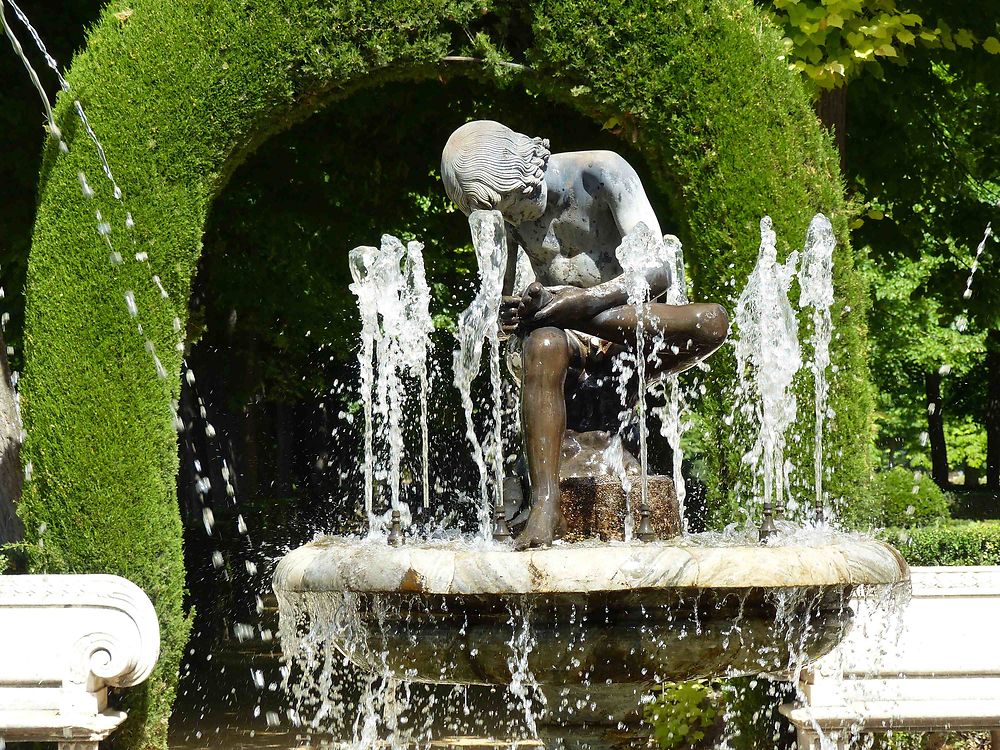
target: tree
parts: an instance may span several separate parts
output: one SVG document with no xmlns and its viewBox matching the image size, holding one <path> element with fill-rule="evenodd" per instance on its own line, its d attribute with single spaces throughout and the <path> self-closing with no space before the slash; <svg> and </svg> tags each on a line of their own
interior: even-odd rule
<svg viewBox="0 0 1000 750">
<path fill-rule="evenodd" d="M 932 23 L 919 13 L 899 8 L 895 0 L 770 0 L 772 18 L 784 32 L 785 58 L 792 69 L 800 72 L 818 89 L 816 107 L 821 120 L 833 132 L 842 157 L 846 147 L 847 82 L 866 73 L 880 79 L 885 75 L 884 62 L 898 65 L 907 63 L 910 50 L 921 48 L 954 50 L 980 48 L 989 54 L 1000 54 L 1000 42 L 992 29 L 986 28 L 981 32 L 962 27 L 954 31 L 947 21 L 940 19 Z M 928 10 L 941 11 L 932 2 Z M 922 3 L 916 0 L 917 10 Z"/>
<path fill-rule="evenodd" d="M 975 247 L 1000 195 L 997 185 L 998 55 L 997 23 L 989 3 L 977 0 L 957 6 L 932 0 L 911 0 L 905 9 L 892 0 L 773 0 L 772 16 L 785 32 L 786 60 L 815 86 L 817 113 L 836 138 L 844 176 L 857 202 L 856 237 L 869 251 L 868 272 L 875 292 L 871 318 L 874 376 L 880 391 L 881 446 L 897 459 L 900 448 L 919 455 L 929 443 L 938 481 L 947 482 L 944 407 L 949 398 L 948 377 L 967 376 L 982 363 L 984 332 L 994 326 L 995 294 L 981 271 L 971 303 L 961 298 Z M 997 470 L 990 473 L 1000 481 L 1000 444 L 995 448 Z M 1000 443 L 999 425 L 988 429 Z M 1000 394 L 1000 372 L 994 390 Z M 1000 405 L 988 413 L 1000 416 Z"/>
</svg>

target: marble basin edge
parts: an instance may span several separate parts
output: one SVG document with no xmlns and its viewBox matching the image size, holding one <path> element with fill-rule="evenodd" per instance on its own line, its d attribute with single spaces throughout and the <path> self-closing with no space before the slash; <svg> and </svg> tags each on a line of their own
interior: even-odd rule
<svg viewBox="0 0 1000 750">
<path fill-rule="evenodd" d="M 437 544 L 413 544 L 395 548 L 376 541 L 324 536 L 287 554 L 277 565 L 273 579 L 274 591 L 289 593 L 351 592 L 363 594 L 403 593 L 448 596 L 508 596 L 542 594 L 592 594 L 661 589 L 724 589 L 729 590 L 824 587 L 848 587 L 905 583 L 909 580 L 909 568 L 897 550 L 880 541 L 844 535 L 834 543 L 813 545 L 737 546 L 700 546 L 667 542 L 599 545 L 588 543 L 558 545 L 550 548 L 517 552 L 499 545 L 478 547 Z"/>
</svg>

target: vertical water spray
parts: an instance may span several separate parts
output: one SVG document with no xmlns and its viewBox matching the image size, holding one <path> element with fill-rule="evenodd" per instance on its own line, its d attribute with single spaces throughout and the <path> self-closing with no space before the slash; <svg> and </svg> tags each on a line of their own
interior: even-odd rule
<svg viewBox="0 0 1000 750">
<path fill-rule="evenodd" d="M 365 507 L 371 532 L 380 525 L 374 509 L 374 482 L 377 467 L 382 466 L 380 473 L 388 479 L 392 522 L 392 541 L 397 541 L 401 516 L 409 513 L 400 498 L 401 467 L 405 444 L 402 427 L 405 399 L 403 376 L 408 375 L 419 379 L 423 421 L 426 426 L 426 360 L 432 323 L 429 312 L 429 294 L 424 273 L 420 242 L 411 242 L 407 248 L 395 237 L 383 234 L 380 247 L 357 247 L 350 253 L 349 260 L 353 280 L 350 289 L 357 297 L 362 323 L 362 343 L 359 359 L 361 370 L 361 395 L 365 419 Z M 375 453 L 375 416 L 381 423 L 381 441 L 388 450 L 381 457 Z M 422 427 L 422 453 L 426 460 L 426 428 Z M 424 461 L 424 498 L 427 503 L 427 465 Z"/>
<path fill-rule="evenodd" d="M 426 273 L 422 254 L 423 244 L 412 240 L 407 245 L 405 274 L 406 278 L 406 339 L 403 349 L 404 355 L 408 357 L 408 369 L 418 375 L 419 389 L 422 477 L 422 504 L 425 509 L 430 505 L 428 409 L 429 382 L 427 357 L 431 344 L 430 336 L 434 329 L 433 319 L 430 313 L 430 290 L 426 280 Z"/>
<path fill-rule="evenodd" d="M 648 517 L 648 430 L 646 422 L 646 338 L 645 334 L 647 306 L 650 296 L 649 274 L 669 266 L 671 261 L 663 242 L 641 221 L 622 241 L 616 251 L 616 257 L 623 270 L 622 276 L 628 297 L 628 304 L 635 308 L 637 317 L 636 334 L 636 350 L 634 358 L 637 383 L 637 415 L 639 432 L 640 488 L 640 511 L 643 515 L 639 532 L 640 538 L 652 538 L 652 530 Z M 623 414 L 627 407 L 627 395 L 626 386 L 630 374 L 627 367 L 622 362 L 620 371 Z M 628 498 L 630 494 L 627 480 L 622 483 L 627 500 L 625 540 L 631 536 L 632 511 Z"/>
<path fill-rule="evenodd" d="M 814 448 L 814 512 L 817 520 L 822 522 L 824 514 L 823 489 L 823 431 L 827 408 L 828 383 L 825 372 L 830 364 L 830 343 L 832 335 L 831 309 L 834 297 L 832 271 L 836 239 L 830 220 L 822 214 L 817 214 L 811 221 L 808 229 L 799 272 L 800 292 L 800 308 L 812 307 L 813 329 L 812 337 L 813 357 L 811 367 L 814 379 L 815 425 Z"/>
<path fill-rule="evenodd" d="M 469 218 L 473 244 L 476 252 L 480 287 L 470 306 L 459 315 L 457 337 L 459 348 L 454 354 L 454 382 L 460 393 L 465 414 L 466 432 L 479 473 L 480 527 L 482 537 L 487 540 L 491 535 L 491 523 L 496 513 L 498 522 L 503 511 L 502 494 L 503 476 L 502 429 L 501 415 L 502 405 L 499 346 L 499 310 L 508 251 L 502 214 L 498 211 L 473 211 Z M 490 460 L 488 466 L 483 446 L 476 434 L 473 419 L 472 384 L 479 372 L 485 339 L 490 343 L 490 375 L 493 403 L 491 438 L 487 445 Z M 492 494 L 489 476 L 493 477 Z"/>
<path fill-rule="evenodd" d="M 734 320 L 738 335 L 735 346 L 739 384 L 738 393 L 743 400 L 741 411 L 756 433 L 754 444 L 743 459 L 752 466 L 763 485 L 763 503 L 765 526 L 773 508 L 782 516 L 787 470 L 784 457 L 785 432 L 796 417 L 796 399 L 790 387 L 794 377 L 802 365 L 797 333 L 798 327 L 796 316 L 787 296 L 798 258 L 797 252 L 793 252 L 783 265 L 776 260 L 776 238 L 770 217 L 765 217 L 760 221 L 761 241 L 757 262 L 736 305 Z M 762 537 L 771 530 L 762 528 Z"/>
<path fill-rule="evenodd" d="M 686 428 L 683 418 L 685 405 L 684 391 L 678 374 L 670 374 L 663 379 L 664 405 L 657 410 L 660 423 L 661 434 L 667 441 L 671 449 L 672 459 L 672 476 L 677 500 L 682 533 L 687 531 L 687 520 L 685 516 L 686 485 L 683 475 L 683 454 L 682 438 Z M 666 293 L 666 304 L 681 305 L 689 303 L 683 257 L 683 249 L 679 239 L 672 235 L 665 235 L 663 239 L 664 247 L 672 272 L 672 282 Z"/>
<path fill-rule="evenodd" d="M 373 395 L 374 371 L 373 359 L 374 343 L 378 330 L 378 320 L 375 299 L 376 288 L 369 278 L 369 272 L 374 263 L 375 247 L 363 246 L 350 251 L 349 261 L 353 282 L 348 288 L 357 296 L 362 327 L 361 332 L 361 346 L 358 356 L 360 371 L 360 390 L 364 419 L 364 503 L 369 532 L 377 526 L 374 511 L 374 457 L 373 438 L 374 432 L 372 399 Z"/>
</svg>

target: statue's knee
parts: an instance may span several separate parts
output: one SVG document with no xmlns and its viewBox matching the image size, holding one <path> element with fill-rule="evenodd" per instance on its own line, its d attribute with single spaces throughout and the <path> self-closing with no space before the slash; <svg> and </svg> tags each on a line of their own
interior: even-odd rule
<svg viewBox="0 0 1000 750">
<path fill-rule="evenodd" d="M 528 363 L 541 360 L 546 361 L 560 362 L 568 357 L 569 349 L 565 333 L 562 329 L 554 327 L 543 327 L 531 331 L 522 341 L 522 353 Z"/>
<path fill-rule="evenodd" d="M 703 347 L 713 351 L 722 345 L 726 340 L 729 329 L 729 315 L 722 305 L 714 303 L 705 304 L 705 309 L 699 313 L 699 338 Z"/>
</svg>

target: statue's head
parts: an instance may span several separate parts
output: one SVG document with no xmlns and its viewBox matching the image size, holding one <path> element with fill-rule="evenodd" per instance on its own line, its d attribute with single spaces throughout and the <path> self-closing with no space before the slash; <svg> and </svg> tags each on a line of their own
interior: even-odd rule
<svg viewBox="0 0 1000 750">
<path fill-rule="evenodd" d="M 550 153 L 548 139 L 534 138 L 518 133 L 496 121 L 480 120 L 467 123 L 452 133 L 443 150 L 441 168 L 442 179 L 448 196 L 467 215 L 476 210 L 499 210 L 511 224 L 539 218 L 545 210 L 547 194 L 544 178 Z"/>
</svg>

